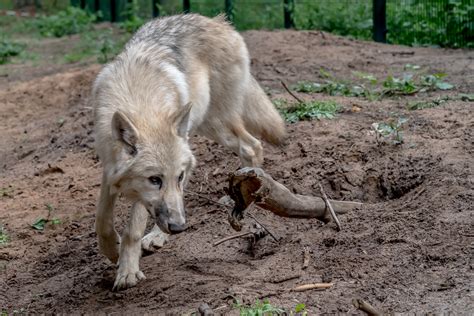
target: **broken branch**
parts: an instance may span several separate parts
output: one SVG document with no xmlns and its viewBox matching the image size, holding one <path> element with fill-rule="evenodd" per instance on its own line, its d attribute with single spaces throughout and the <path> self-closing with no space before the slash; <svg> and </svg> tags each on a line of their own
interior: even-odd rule
<svg viewBox="0 0 474 316">
<path fill-rule="evenodd" d="M 330 210 L 330 214 L 332 218 L 335 222 L 337 226 L 337 230 L 339 231 L 342 229 L 338 218 L 337 217 L 335 212 L 321 184 L 319 184 L 320 190 L 322 197 L 323 198 L 326 205 L 329 209 Z"/>
<path fill-rule="evenodd" d="M 242 233 L 226 237 L 217 241 L 213 244 L 214 247 L 220 244 L 230 240 L 235 239 L 249 235 L 254 234 L 251 232 L 246 232 Z"/>
<path fill-rule="evenodd" d="M 309 196 L 294 194 L 287 188 L 275 180 L 261 169 L 247 167 L 234 172 L 229 179 L 229 195 L 235 202 L 230 218 L 234 221 L 233 227 L 236 227 L 235 223 L 242 219 L 249 205 L 254 204 L 259 207 L 272 212 L 279 216 L 294 218 L 316 218 L 326 223 L 330 221 L 332 217 L 324 199 L 316 196 Z M 342 214 L 362 205 L 362 203 L 354 202 L 328 200 L 336 213 Z"/>
<path fill-rule="evenodd" d="M 296 279 L 301 277 L 301 274 L 297 273 L 299 274 L 296 274 L 288 276 L 278 279 L 274 279 L 269 282 L 274 283 L 276 284 L 285 282 L 291 280 Z"/>
<path fill-rule="evenodd" d="M 365 301 L 361 299 L 353 299 L 352 302 L 355 307 L 360 310 L 366 313 L 370 316 L 377 316 L 382 315 L 382 313 L 375 309 L 372 305 Z"/>
<path fill-rule="evenodd" d="M 303 258 L 303 264 L 302 268 L 303 270 L 307 268 L 309 265 L 310 257 L 310 253 L 308 248 L 306 247 L 304 247 Z"/>
<path fill-rule="evenodd" d="M 314 289 L 318 289 L 323 290 L 329 288 L 333 286 L 333 283 L 314 283 L 312 284 L 306 284 L 298 286 L 292 289 L 292 291 L 296 292 L 300 292 Z"/>
<path fill-rule="evenodd" d="M 300 103 L 304 103 L 304 101 L 297 96 L 292 92 L 291 91 L 285 83 L 284 81 L 280 80 L 280 81 L 282 85 L 288 93 Z"/>
</svg>

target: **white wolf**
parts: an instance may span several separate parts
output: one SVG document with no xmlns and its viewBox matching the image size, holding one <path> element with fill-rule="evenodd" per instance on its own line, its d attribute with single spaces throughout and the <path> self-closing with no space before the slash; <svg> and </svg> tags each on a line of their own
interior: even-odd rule
<svg viewBox="0 0 474 316">
<path fill-rule="evenodd" d="M 259 166 L 263 161 L 262 146 L 256 136 L 275 144 L 281 143 L 285 135 L 284 123 L 276 110 L 249 70 L 249 55 L 242 37 L 221 16 L 211 19 L 198 15 L 190 14 L 162 18 L 151 21 L 139 29 L 116 59 L 104 67 L 95 81 L 91 100 L 94 108 L 96 140 L 96 149 L 104 168 L 101 189 L 96 218 L 96 228 L 100 251 L 119 266 L 114 286 L 116 290 L 133 286 L 145 276 L 139 269 L 139 260 L 142 246 L 147 249 L 155 245 L 162 245 L 168 234 L 179 233 L 185 229 L 185 212 L 183 202 L 183 189 L 195 161 L 188 143 L 188 134 L 195 133 L 205 136 L 227 147 L 239 155 L 243 166 Z M 113 209 L 116 197 L 119 192 L 133 202 L 129 222 L 120 239 L 114 227 Z M 151 233 L 143 237 L 149 213 L 156 223 Z"/>
</svg>

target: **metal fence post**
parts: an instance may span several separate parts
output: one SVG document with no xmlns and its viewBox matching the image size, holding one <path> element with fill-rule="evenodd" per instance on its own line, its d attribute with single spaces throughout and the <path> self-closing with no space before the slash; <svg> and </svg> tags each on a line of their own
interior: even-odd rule
<svg viewBox="0 0 474 316">
<path fill-rule="evenodd" d="M 373 41 L 385 43 L 386 41 L 386 35 L 387 31 L 386 24 L 386 0 L 373 0 Z"/>
<path fill-rule="evenodd" d="M 190 4 L 190 0 L 183 0 L 183 11 L 185 14 L 190 13 L 191 6 Z"/>
<path fill-rule="evenodd" d="M 295 25 L 294 24 L 293 16 L 295 4 L 294 6 L 294 0 L 284 0 L 284 25 L 286 29 L 293 28 L 294 28 Z"/>
<path fill-rule="evenodd" d="M 159 0 L 152 0 L 152 16 L 154 17 L 158 17 L 160 14 L 160 9 L 161 1 Z"/>
<path fill-rule="evenodd" d="M 225 0 L 225 13 L 229 21 L 233 21 L 233 4 L 233 0 Z"/>
</svg>

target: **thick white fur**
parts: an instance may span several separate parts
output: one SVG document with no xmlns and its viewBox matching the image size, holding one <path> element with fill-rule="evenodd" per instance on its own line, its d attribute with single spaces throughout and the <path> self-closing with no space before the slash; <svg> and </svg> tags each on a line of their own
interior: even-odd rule
<svg viewBox="0 0 474 316">
<path fill-rule="evenodd" d="M 172 222 L 180 226 L 185 223 L 183 196 L 184 186 L 195 160 L 188 143 L 188 133 L 198 133 L 216 141 L 237 153 L 244 166 L 257 166 L 263 162 L 263 151 L 258 136 L 273 143 L 281 142 L 286 132 L 282 120 L 263 91 L 250 73 L 249 55 L 242 37 L 220 17 L 211 19 L 196 15 L 181 15 L 152 21 L 143 26 L 130 41 L 122 53 L 102 70 L 94 84 L 92 98 L 95 114 L 96 149 L 104 168 L 101 190 L 96 219 L 96 227 L 100 250 L 113 262 L 119 263 L 114 289 L 120 289 L 132 286 L 145 277 L 139 268 L 139 260 L 142 247 L 149 250 L 154 246 L 161 246 L 168 236 L 164 233 Z M 113 210 L 117 194 L 124 194 L 133 204 L 129 221 L 121 239 L 115 230 Z M 152 232 L 142 239 L 149 213 L 154 217 L 157 223 Z M 152 176 L 159 176 L 163 183 L 159 188 L 149 182 Z M 163 202 L 168 208 L 164 212 Z"/>
</svg>

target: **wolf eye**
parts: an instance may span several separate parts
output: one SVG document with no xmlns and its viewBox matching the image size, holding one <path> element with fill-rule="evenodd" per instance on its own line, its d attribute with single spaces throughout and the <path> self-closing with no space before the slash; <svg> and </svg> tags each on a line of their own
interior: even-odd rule
<svg viewBox="0 0 474 316">
<path fill-rule="evenodd" d="M 151 183 L 156 186 L 159 186 L 160 189 L 162 185 L 162 179 L 160 177 L 156 176 L 152 176 L 148 178 Z"/>
<path fill-rule="evenodd" d="M 182 179 L 183 181 L 184 176 L 184 172 L 182 172 L 178 178 L 178 183 L 181 183 Z"/>
</svg>

